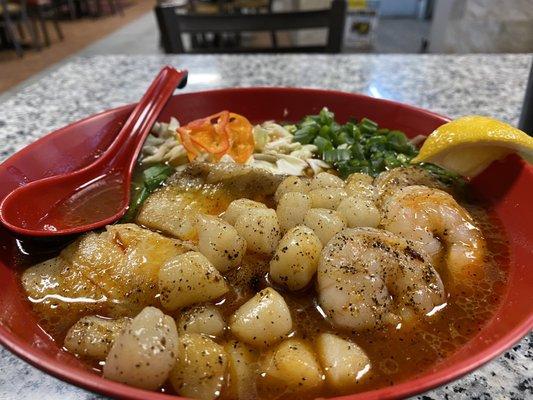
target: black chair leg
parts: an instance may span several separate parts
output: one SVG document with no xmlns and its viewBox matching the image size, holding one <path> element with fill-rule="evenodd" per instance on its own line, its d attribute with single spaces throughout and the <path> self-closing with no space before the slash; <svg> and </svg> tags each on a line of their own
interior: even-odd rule
<svg viewBox="0 0 533 400">
<path fill-rule="evenodd" d="M 190 35 L 191 43 L 192 50 L 193 49 L 197 49 L 200 47 L 200 43 L 198 35 L 193 33 L 193 34 Z"/>
<path fill-rule="evenodd" d="M 34 11 L 32 9 L 31 16 L 29 19 L 29 23 L 31 27 L 31 30 L 34 32 L 35 36 L 36 43 L 38 43 L 38 48 L 40 49 L 42 48 L 42 44 L 40 30 L 37 24 L 37 18 Z"/>
<path fill-rule="evenodd" d="M 37 11 L 37 15 L 41 29 L 44 39 L 44 43 L 46 47 L 49 47 L 51 43 L 47 27 L 46 20 L 42 7 L 39 7 Z"/>
<path fill-rule="evenodd" d="M 275 31 L 271 31 L 271 37 L 272 47 L 274 48 L 278 48 L 278 45 L 276 33 Z"/>
<path fill-rule="evenodd" d="M 16 21 L 18 22 L 16 23 L 19 36 L 21 40 L 24 40 L 25 38 L 25 32 L 23 28 L 22 23 L 20 21 Z"/>
<path fill-rule="evenodd" d="M 20 41 L 15 32 L 15 29 L 13 23 L 9 17 L 7 11 L 3 13 L 4 27 L 8 41 L 12 43 L 15 48 L 16 53 L 18 57 L 23 57 L 23 50 Z"/>
<path fill-rule="evenodd" d="M 30 19 L 26 13 L 25 12 L 23 16 L 22 17 L 23 22 L 27 29 L 30 35 L 32 42 L 33 47 L 38 51 L 42 50 L 41 49 L 41 43 L 34 25 L 30 20 Z"/>
<path fill-rule="evenodd" d="M 60 41 L 64 41 L 64 36 L 59 23 L 60 16 L 59 15 L 59 11 L 57 8 L 53 7 L 51 11 L 52 13 L 52 19 L 55 31 Z"/>
<path fill-rule="evenodd" d="M 75 6 L 74 0 L 68 0 L 67 3 L 68 8 L 69 12 L 70 19 L 76 19 L 77 17 L 76 4 Z"/>
<path fill-rule="evenodd" d="M 103 0 L 95 0 L 95 12 L 94 17 L 100 17 L 102 14 L 102 6 L 101 1 Z"/>
<path fill-rule="evenodd" d="M 124 16 L 124 11 L 121 0 L 114 0 L 116 9 L 118 10 L 118 14 L 121 16 Z"/>
<path fill-rule="evenodd" d="M 117 13 L 116 4 L 114 0 L 108 0 L 108 5 L 110 9 L 111 14 L 114 15 Z"/>
</svg>

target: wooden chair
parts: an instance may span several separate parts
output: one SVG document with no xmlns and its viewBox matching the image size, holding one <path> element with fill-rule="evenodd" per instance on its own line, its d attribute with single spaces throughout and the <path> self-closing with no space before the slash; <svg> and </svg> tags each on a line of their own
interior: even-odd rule
<svg viewBox="0 0 533 400">
<path fill-rule="evenodd" d="M 226 13 L 226 2 L 223 0 L 218 0 L 211 2 L 204 1 L 198 0 L 189 0 L 188 3 L 189 12 L 197 14 L 217 14 Z"/>
<path fill-rule="evenodd" d="M 187 5 L 189 13 L 196 14 L 208 14 L 212 15 L 221 14 L 232 14 L 230 13 L 242 14 L 272 12 L 272 6 L 273 0 L 188 0 Z M 219 47 L 224 43 L 230 43 L 230 46 L 240 45 L 241 41 L 241 37 L 240 32 L 222 34 L 214 34 L 212 40 L 208 39 L 205 33 L 191 35 L 191 44 L 195 50 L 200 47 Z M 271 35 L 272 46 L 277 47 L 277 40 L 276 33 L 272 30 Z"/>
<path fill-rule="evenodd" d="M 155 8 L 156 15 L 164 49 L 166 53 L 182 53 L 186 52 L 182 39 L 182 34 L 194 34 L 211 33 L 218 34 L 226 32 L 232 32 L 236 33 L 245 32 L 293 30 L 324 27 L 328 27 L 328 36 L 327 45 L 321 46 L 279 47 L 275 45 L 269 48 L 255 48 L 236 46 L 237 47 L 194 48 L 187 51 L 195 53 L 247 53 L 254 52 L 258 53 L 295 52 L 318 52 L 337 53 L 341 51 L 346 6 L 346 2 L 342 0 L 333 0 L 331 8 L 323 10 L 313 11 L 255 14 L 221 14 L 213 15 L 183 14 L 182 10 L 170 5 L 160 5 Z"/>
<path fill-rule="evenodd" d="M 22 40 L 24 39 L 24 27 L 29 33 L 32 40 L 32 45 L 40 51 L 41 47 L 27 13 L 26 1 L 24 0 L 19 3 L 10 3 L 6 0 L 0 0 L 0 25 L 2 25 L 6 36 L 5 39 L 13 45 L 18 56 L 21 57 L 23 56 Z M 16 26 L 18 29 L 18 35 L 15 29 Z"/>
<path fill-rule="evenodd" d="M 69 17 L 72 21 L 73 20 L 78 18 L 78 8 L 80 7 L 80 3 L 75 1 L 76 0 L 51 0 L 53 3 L 53 7 L 60 13 L 64 7 L 67 8 Z"/>
<path fill-rule="evenodd" d="M 95 10 L 94 14 L 91 16 L 95 17 L 99 17 L 103 15 L 103 5 L 104 1 L 107 1 L 108 6 L 110 11 L 112 15 L 119 14 L 120 16 L 124 16 L 124 12 L 121 0 L 98 0 L 94 0 Z"/>
<path fill-rule="evenodd" d="M 250 11 L 254 13 L 272 13 L 273 0 L 234 0 L 230 3 L 230 7 L 238 13 L 245 14 L 249 13 Z M 276 34 L 275 30 L 270 32 L 271 37 L 272 47 L 278 47 L 278 43 Z"/>
<path fill-rule="evenodd" d="M 28 13 L 31 19 L 38 22 L 40 27 L 40 33 L 38 27 L 34 23 L 34 29 L 38 38 L 41 34 L 44 39 L 44 45 L 49 47 L 51 43 L 47 25 L 47 20 L 51 20 L 57 35 L 58 39 L 62 41 L 64 37 L 61 29 L 59 23 L 60 16 L 58 7 L 50 0 L 27 0 Z"/>
</svg>

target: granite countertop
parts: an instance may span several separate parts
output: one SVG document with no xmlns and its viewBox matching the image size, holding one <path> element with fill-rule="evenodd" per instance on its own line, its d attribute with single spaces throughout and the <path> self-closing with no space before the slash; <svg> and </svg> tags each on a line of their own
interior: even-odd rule
<svg viewBox="0 0 533 400">
<path fill-rule="evenodd" d="M 452 117 L 475 113 L 489 115 L 517 125 L 532 55 L 313 55 L 189 56 L 101 56 L 74 59 L 36 82 L 21 89 L 0 102 L 0 161 L 47 132 L 91 114 L 137 100 L 162 65 L 169 64 L 190 70 L 189 82 L 185 91 L 194 91 L 212 88 L 236 86 L 294 86 L 317 87 L 364 93 L 374 96 L 396 100 L 419 106 Z M 530 334 L 502 356 L 461 379 L 417 397 L 419 399 L 533 399 L 533 334 Z M 0 400 L 25 399 L 55 399 L 70 400 L 101 399 L 102 397 L 70 385 L 45 374 L 12 355 L 0 346 Z"/>
</svg>

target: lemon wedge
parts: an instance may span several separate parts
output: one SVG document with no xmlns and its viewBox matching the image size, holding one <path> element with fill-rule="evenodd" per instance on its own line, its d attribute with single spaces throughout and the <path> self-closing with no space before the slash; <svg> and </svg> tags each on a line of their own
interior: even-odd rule
<svg viewBox="0 0 533 400">
<path fill-rule="evenodd" d="M 428 136 L 420 150 L 419 154 L 410 162 L 415 163 L 425 162 L 432 163 L 467 177 L 475 176 L 485 169 L 492 162 L 502 158 L 512 152 L 516 152 L 529 162 L 533 164 L 533 138 L 522 131 L 498 120 L 483 116 L 473 115 L 460 118 L 440 126 Z"/>
</svg>

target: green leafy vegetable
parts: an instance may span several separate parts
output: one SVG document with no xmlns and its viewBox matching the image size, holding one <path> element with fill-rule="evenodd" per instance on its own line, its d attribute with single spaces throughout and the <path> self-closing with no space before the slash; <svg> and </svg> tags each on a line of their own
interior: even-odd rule
<svg viewBox="0 0 533 400">
<path fill-rule="evenodd" d="M 453 185 L 459 187 L 466 185 L 466 181 L 464 177 L 454 172 L 445 169 L 441 167 L 434 164 L 428 163 L 421 163 L 418 165 L 427 170 L 432 174 L 437 177 L 440 181 L 447 185 Z"/>
<path fill-rule="evenodd" d="M 166 164 L 158 164 L 143 170 L 143 176 L 144 184 L 147 189 L 152 192 L 157 188 L 171 175 L 173 171 L 172 167 Z"/>
<path fill-rule="evenodd" d="M 323 160 L 333 165 L 343 177 L 355 172 L 363 172 L 374 176 L 385 170 L 408 164 L 417 153 L 416 148 L 410 143 L 405 134 L 399 131 L 380 128 L 377 123 L 367 118 L 363 118 L 360 122 L 353 120 L 343 125 L 337 123 L 333 113 L 325 108 L 316 115 L 307 116 L 297 125 L 294 134 L 294 140 L 304 144 L 314 143 L 318 149 L 318 153 Z"/>
<path fill-rule="evenodd" d="M 343 125 L 336 122 L 334 114 L 325 107 L 316 115 L 305 116 L 300 123 L 292 126 L 295 141 L 305 144 L 311 143 L 317 146 L 319 156 L 326 162 L 334 166 L 343 178 L 355 172 L 361 172 L 375 176 L 383 171 L 409 165 L 411 160 L 418 154 L 417 148 L 411 143 L 403 132 L 379 127 L 377 123 L 367 118 L 363 118 L 358 122 L 354 119 Z M 421 167 L 425 168 L 443 182 L 447 184 L 457 184 L 461 177 L 451 172 L 432 164 L 422 163 Z"/>
<path fill-rule="evenodd" d="M 144 170 L 143 171 L 140 177 L 141 181 L 136 184 L 134 184 L 132 196 L 128 210 L 124 217 L 122 218 L 122 222 L 128 222 L 133 221 L 137 214 L 140 207 L 149 196 L 153 192 L 162 185 L 165 180 L 174 172 L 174 168 L 166 164 L 156 164 Z"/>
</svg>

